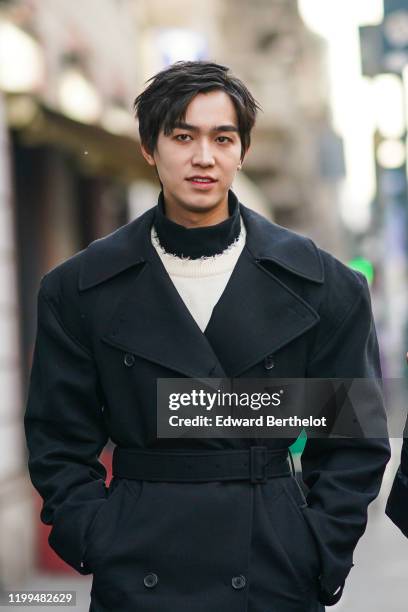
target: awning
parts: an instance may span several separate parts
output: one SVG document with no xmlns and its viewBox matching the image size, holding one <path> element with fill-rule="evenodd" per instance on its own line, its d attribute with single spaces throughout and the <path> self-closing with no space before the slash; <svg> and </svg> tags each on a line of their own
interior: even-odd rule
<svg viewBox="0 0 408 612">
<path fill-rule="evenodd" d="M 19 141 L 26 146 L 51 145 L 74 154 L 84 173 L 92 175 L 106 176 L 129 182 L 142 179 L 155 181 L 155 176 L 151 168 L 145 161 L 141 154 L 137 138 L 137 127 L 135 122 L 135 138 L 125 135 L 120 135 L 112 133 L 100 126 L 82 123 L 72 119 L 48 107 L 40 101 L 31 96 L 17 95 L 8 95 L 6 99 L 7 113 L 9 127 L 16 131 Z"/>
</svg>

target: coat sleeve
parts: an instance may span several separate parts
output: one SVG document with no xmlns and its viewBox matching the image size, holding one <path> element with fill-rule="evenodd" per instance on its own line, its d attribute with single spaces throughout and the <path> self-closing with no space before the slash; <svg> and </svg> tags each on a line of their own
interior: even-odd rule
<svg viewBox="0 0 408 612">
<path fill-rule="evenodd" d="M 106 499 L 107 490 L 105 485 L 106 471 L 98 458 L 108 439 L 104 424 L 102 406 L 103 402 L 94 360 L 88 349 L 71 334 L 62 321 L 58 297 L 51 296 L 46 290 L 43 276 L 38 294 L 37 305 L 37 330 L 24 421 L 25 434 L 28 450 L 28 467 L 32 482 L 44 501 L 40 516 L 42 522 L 53 527 L 49 536 L 49 544 L 62 559 L 82 574 L 89 574 L 90 570 L 82 560 L 85 544 L 85 532 Z"/>
<path fill-rule="evenodd" d="M 373 396 L 373 405 L 369 406 L 370 414 L 378 420 L 380 433 L 384 432 L 384 438 L 309 438 L 301 458 L 303 478 L 309 490 L 307 498 L 306 519 L 316 536 L 320 553 L 322 566 L 320 601 L 327 605 L 332 605 L 340 599 L 346 578 L 353 565 L 353 552 L 366 527 L 368 505 L 379 493 L 384 471 L 390 455 L 385 412 L 382 393 Z M 381 372 L 377 339 L 372 315 L 369 291 L 365 278 L 353 272 L 354 278 L 351 304 L 342 318 L 334 327 L 322 326 L 323 331 L 317 337 L 313 354 L 310 359 L 307 376 L 313 378 L 381 378 Z"/>
</svg>

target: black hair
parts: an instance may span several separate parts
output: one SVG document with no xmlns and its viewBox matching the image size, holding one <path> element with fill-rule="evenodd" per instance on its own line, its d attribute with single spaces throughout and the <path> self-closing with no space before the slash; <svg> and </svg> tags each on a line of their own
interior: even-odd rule
<svg viewBox="0 0 408 612">
<path fill-rule="evenodd" d="M 241 143 L 241 160 L 250 145 L 250 134 L 256 120 L 257 110 L 262 109 L 242 81 L 229 73 L 230 69 L 226 66 L 211 62 L 201 61 L 180 61 L 171 65 L 150 78 L 146 83 L 150 83 L 142 93 L 137 96 L 134 102 L 135 115 L 139 122 L 139 131 L 141 143 L 151 155 L 156 147 L 159 134 L 162 128 L 165 135 L 170 135 L 176 123 L 184 120 L 187 107 L 196 94 L 218 90 L 222 90 L 230 96 L 236 110 L 238 121 L 238 127 Z"/>
</svg>

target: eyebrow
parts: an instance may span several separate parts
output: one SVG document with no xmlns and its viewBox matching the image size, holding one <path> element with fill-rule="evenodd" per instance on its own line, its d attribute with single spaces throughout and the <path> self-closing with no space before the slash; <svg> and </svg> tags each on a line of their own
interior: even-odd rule
<svg viewBox="0 0 408 612">
<path fill-rule="evenodd" d="M 212 127 L 210 131 L 213 132 L 237 132 L 239 131 L 237 127 L 231 124 L 221 125 Z M 173 129 L 177 129 L 177 128 L 195 132 L 199 132 L 201 130 L 198 127 L 184 122 L 175 122 Z"/>
</svg>

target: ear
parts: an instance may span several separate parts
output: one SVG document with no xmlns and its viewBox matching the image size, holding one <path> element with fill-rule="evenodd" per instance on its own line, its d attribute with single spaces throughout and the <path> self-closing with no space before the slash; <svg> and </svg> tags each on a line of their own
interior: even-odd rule
<svg viewBox="0 0 408 612">
<path fill-rule="evenodd" d="M 147 150 L 144 146 L 144 145 L 141 144 L 140 146 L 142 155 L 150 166 L 156 166 L 156 164 L 154 158 Z"/>
</svg>

